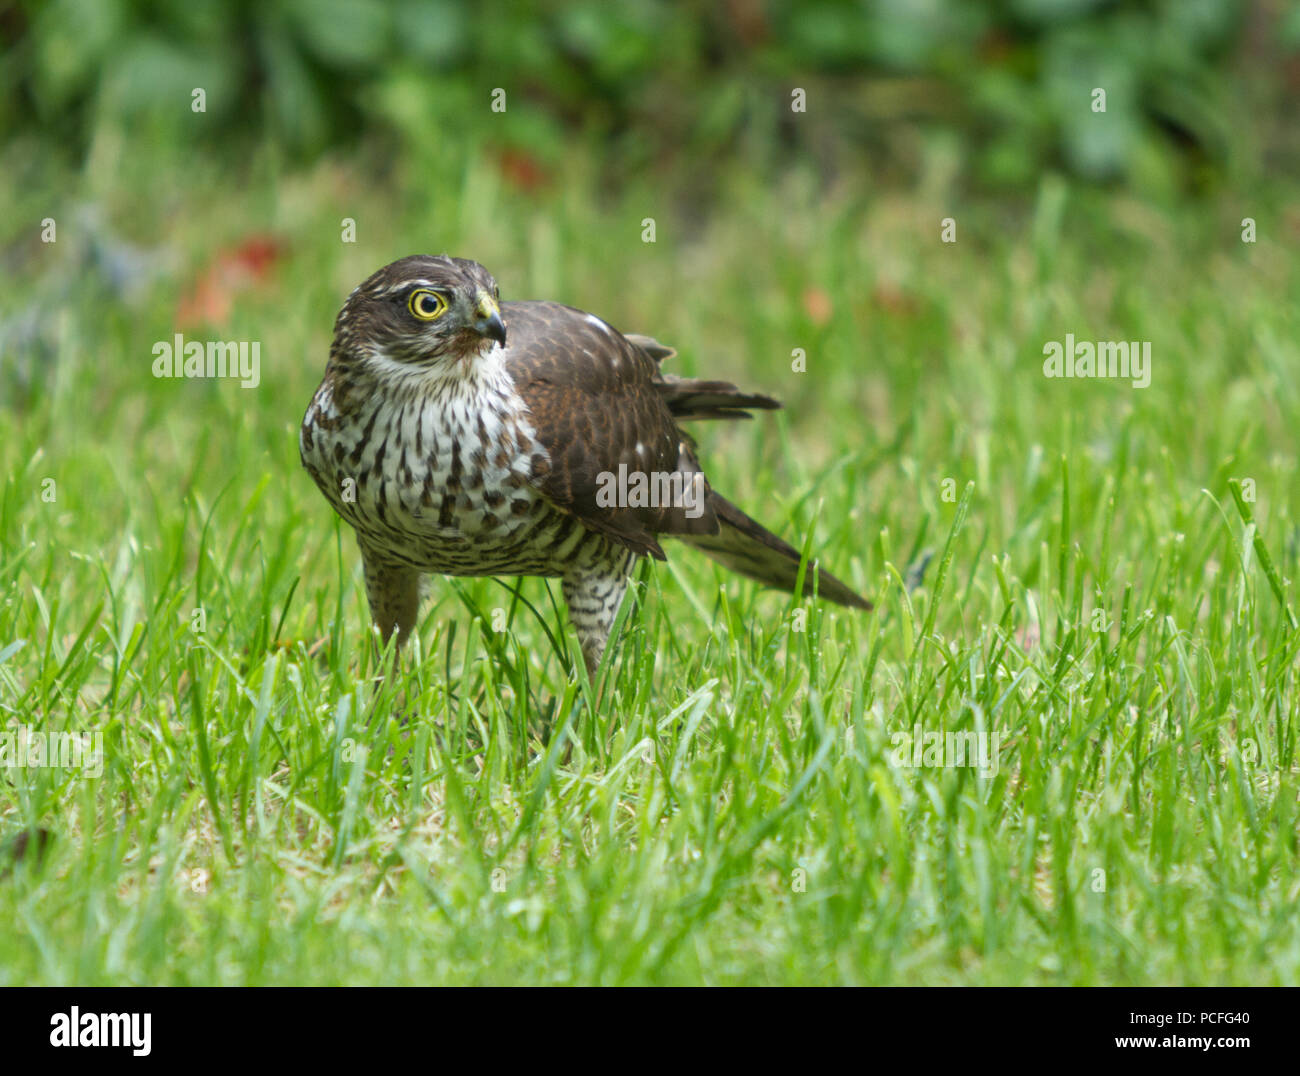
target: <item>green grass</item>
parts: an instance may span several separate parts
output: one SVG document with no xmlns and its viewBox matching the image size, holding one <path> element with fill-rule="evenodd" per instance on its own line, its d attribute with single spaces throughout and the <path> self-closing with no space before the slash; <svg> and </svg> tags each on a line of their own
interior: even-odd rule
<svg viewBox="0 0 1300 1076">
<path fill-rule="evenodd" d="M 38 303 L 50 350 L 19 393 L 0 362 L 0 706 L 8 728 L 103 731 L 103 775 L 37 768 L 0 770 L 0 836 L 41 825 L 55 834 L 47 855 L 0 882 L 0 984 L 759 983 L 1300 983 L 1296 659 L 1297 457 L 1300 261 L 1274 200 L 1168 209 L 1047 183 L 1028 205 L 965 204 L 959 194 L 870 196 L 865 176 L 824 190 L 811 174 L 722 178 L 717 212 L 679 206 L 653 183 L 611 196 L 584 152 L 542 193 L 515 193 L 485 158 L 389 183 L 329 161 L 303 174 L 261 159 L 233 172 L 146 154 L 106 136 L 85 175 L 37 176 L 14 157 L 3 197 L 25 260 L 5 279 L 4 316 Z M 876 613 L 860 615 L 766 591 L 673 544 L 668 565 L 642 566 L 599 706 L 567 671 L 577 646 L 542 581 L 434 580 L 414 655 L 397 678 L 377 677 L 355 547 L 297 462 L 296 427 L 324 364 L 334 312 L 354 283 L 395 256 L 444 249 L 485 262 L 508 297 L 556 297 L 679 347 L 678 370 L 731 378 L 787 401 L 782 414 L 697 431 L 714 485 L 876 600 Z M 152 342 L 171 339 L 183 283 L 220 244 L 263 231 L 284 236 L 289 254 L 269 281 L 238 299 L 228 322 L 187 336 L 262 342 L 261 386 L 152 379 Z M 133 242 L 170 249 L 174 270 L 126 305 L 79 263 L 75 205 L 90 200 Z M 1152 386 L 1044 379 L 1042 346 L 1065 336 L 1152 341 Z M 918 724 L 927 732 L 995 732 L 998 770 L 896 765 L 893 736 Z M 28 242 L 45 214 L 60 220 L 53 247 Z M 1259 244 L 1240 243 L 1238 220 L 1260 218 Z M 958 218 L 958 243 L 939 243 L 940 218 Z M 341 217 L 358 219 L 358 243 L 339 242 Z M 934 555 L 918 587 L 904 583 L 925 552 Z M 823 291 L 833 316 L 821 321 L 807 289 Z M 643 217 L 657 218 L 658 242 L 639 241 Z"/>
</svg>

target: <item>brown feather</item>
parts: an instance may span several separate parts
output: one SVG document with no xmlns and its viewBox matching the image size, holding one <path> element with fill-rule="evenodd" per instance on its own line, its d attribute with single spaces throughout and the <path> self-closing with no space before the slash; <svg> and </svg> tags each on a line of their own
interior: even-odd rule
<svg viewBox="0 0 1300 1076">
<path fill-rule="evenodd" d="M 554 504 L 577 517 L 586 526 L 608 536 L 635 551 L 666 559 L 655 535 L 714 534 L 718 529 L 692 441 L 683 435 L 658 386 L 658 365 L 648 350 L 580 310 L 549 302 L 507 302 L 502 307 L 510 338 L 505 360 L 519 394 L 527 404 L 539 440 L 550 456 L 549 465 L 533 479 Z M 602 475 L 618 473 L 621 464 L 631 472 L 666 476 L 686 486 L 699 481 L 706 495 L 698 506 L 672 504 L 649 507 L 612 507 L 598 503 Z"/>
<path fill-rule="evenodd" d="M 687 536 L 683 540 L 726 567 L 757 581 L 792 592 L 796 585 L 801 559 L 800 553 L 715 492 L 711 496 L 711 505 L 720 523 L 719 533 L 714 536 Z M 846 606 L 869 610 L 873 605 L 824 569 L 816 568 L 810 563 L 804 582 L 804 594 L 813 593 L 815 575 L 817 592 L 821 598 Z"/>
</svg>

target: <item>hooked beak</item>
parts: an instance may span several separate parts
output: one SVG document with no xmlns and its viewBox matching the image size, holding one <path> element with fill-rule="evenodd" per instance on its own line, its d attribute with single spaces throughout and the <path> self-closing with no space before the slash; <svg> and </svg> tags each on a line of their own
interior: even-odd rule
<svg viewBox="0 0 1300 1076">
<path fill-rule="evenodd" d="M 507 340 L 506 326 L 500 314 L 499 307 L 494 298 L 480 291 L 475 311 L 476 319 L 473 325 L 474 331 L 481 336 L 494 340 L 504 348 Z"/>
</svg>

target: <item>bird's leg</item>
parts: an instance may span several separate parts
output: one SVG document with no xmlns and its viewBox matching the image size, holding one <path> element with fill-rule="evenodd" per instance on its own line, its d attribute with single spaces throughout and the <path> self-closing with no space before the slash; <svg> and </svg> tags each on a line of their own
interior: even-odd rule
<svg viewBox="0 0 1300 1076">
<path fill-rule="evenodd" d="M 589 678 L 595 687 L 595 678 L 621 601 L 626 591 L 632 558 L 630 553 L 614 568 L 575 570 L 563 578 L 562 592 L 569 611 L 569 615 L 578 636 Z"/>
<path fill-rule="evenodd" d="M 364 573 L 368 599 L 373 621 L 381 636 L 379 657 L 396 631 L 397 637 L 392 653 L 391 672 L 396 676 L 400 670 L 400 650 L 414 629 L 418 612 L 420 592 L 420 574 L 413 569 L 385 562 L 363 548 Z M 405 713 L 407 708 L 406 694 L 404 690 L 393 699 L 394 712 L 402 724 L 406 723 Z"/>
<path fill-rule="evenodd" d="M 415 569 L 384 562 L 363 549 L 366 590 L 373 621 L 380 631 L 383 646 L 387 644 L 395 631 L 398 637 L 394 653 L 394 667 L 397 663 L 397 654 L 414 629 L 418 613 L 420 575 Z"/>
</svg>

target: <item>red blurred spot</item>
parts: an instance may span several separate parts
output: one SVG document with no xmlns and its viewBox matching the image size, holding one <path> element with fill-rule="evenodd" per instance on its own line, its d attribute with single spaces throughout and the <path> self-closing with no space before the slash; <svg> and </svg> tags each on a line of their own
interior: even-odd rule
<svg viewBox="0 0 1300 1076">
<path fill-rule="evenodd" d="M 802 300 L 805 313 L 814 324 L 820 327 L 828 323 L 833 315 L 833 304 L 831 299 L 825 291 L 815 286 L 809 286 L 803 293 Z"/>
<path fill-rule="evenodd" d="M 222 248 L 208 263 L 190 290 L 183 297 L 178 305 L 176 320 L 178 328 L 182 329 L 205 324 L 221 324 L 228 320 L 236 296 L 271 277 L 276 264 L 284 256 L 284 245 L 277 239 L 263 234 L 245 238 L 235 245 Z"/>
<path fill-rule="evenodd" d="M 1015 49 L 1015 42 L 1009 34 L 1002 30 L 993 30 L 985 35 L 978 43 L 977 52 L 981 59 L 989 63 L 996 64 L 1006 60 L 1011 57 Z"/>
<path fill-rule="evenodd" d="M 1300 91 L 1300 57 L 1290 56 L 1283 59 L 1283 69 L 1285 82 L 1288 89 L 1292 91 Z"/>
<path fill-rule="evenodd" d="M 525 151 L 513 148 L 507 148 L 499 155 L 499 165 L 503 178 L 515 188 L 531 192 L 543 186 L 550 179 L 547 171 L 534 156 Z"/>
<path fill-rule="evenodd" d="M 1283 217 L 1286 226 L 1289 231 L 1295 238 L 1300 239 L 1300 206 L 1291 206 L 1283 211 Z"/>
<path fill-rule="evenodd" d="M 898 316 L 910 316 L 916 313 L 918 304 L 914 298 L 905 292 L 897 285 L 890 281 L 882 280 L 877 282 L 872 291 L 872 300 L 877 307 L 890 314 Z"/>
<path fill-rule="evenodd" d="M 752 47 L 760 44 L 768 38 L 770 29 L 761 0 L 728 0 L 725 5 L 726 19 L 736 38 L 745 46 Z"/>
</svg>

